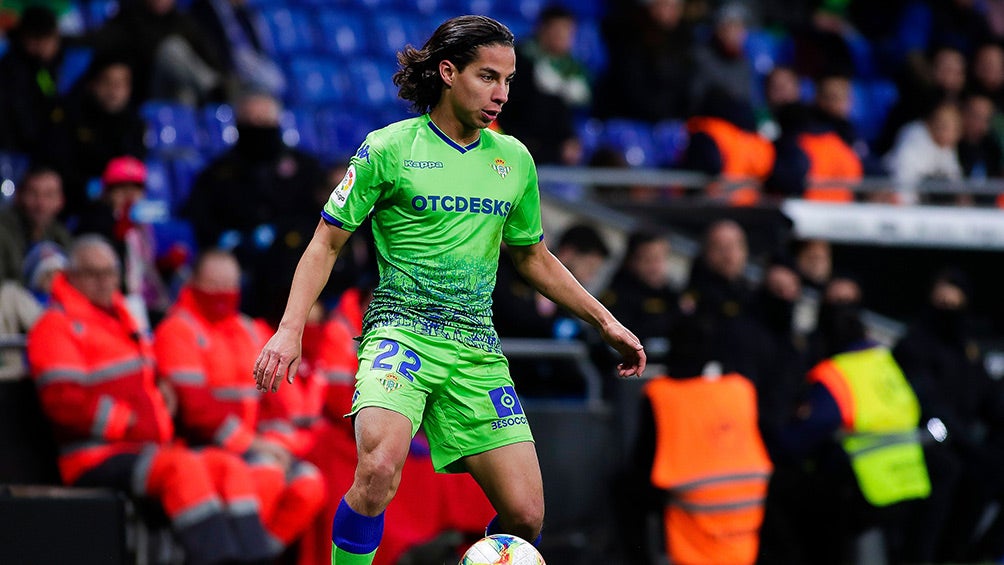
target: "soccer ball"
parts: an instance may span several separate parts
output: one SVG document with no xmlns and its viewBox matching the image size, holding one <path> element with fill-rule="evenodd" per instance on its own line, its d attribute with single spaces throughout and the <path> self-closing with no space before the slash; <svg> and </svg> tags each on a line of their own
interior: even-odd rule
<svg viewBox="0 0 1004 565">
<path fill-rule="evenodd" d="M 458 565 L 545 565 L 544 559 L 532 544 L 516 536 L 505 534 L 494 534 L 481 539 L 471 546 L 466 552 Z"/>
</svg>

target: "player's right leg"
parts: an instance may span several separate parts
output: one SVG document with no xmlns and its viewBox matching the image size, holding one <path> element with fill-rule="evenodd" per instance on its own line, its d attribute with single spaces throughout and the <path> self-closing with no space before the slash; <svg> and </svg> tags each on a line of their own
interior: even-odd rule
<svg viewBox="0 0 1004 565">
<path fill-rule="evenodd" d="M 336 512 L 332 527 L 332 565 L 371 565 L 383 533 L 383 512 L 393 497 L 400 483 L 402 469 L 408 454 L 412 437 L 412 421 L 401 414 L 384 408 L 372 406 L 360 409 L 356 414 L 354 422 L 358 459 L 353 484 L 343 498 Z"/>
<path fill-rule="evenodd" d="M 455 362 L 455 346 L 437 339 L 392 327 L 373 331 L 365 337 L 359 348 L 359 362 L 352 407 L 358 460 L 353 482 L 336 511 L 332 529 L 332 563 L 339 565 L 370 565 L 383 533 L 383 511 L 396 493 L 412 439 L 422 423 L 429 392 L 449 376 L 449 369 Z"/>
</svg>

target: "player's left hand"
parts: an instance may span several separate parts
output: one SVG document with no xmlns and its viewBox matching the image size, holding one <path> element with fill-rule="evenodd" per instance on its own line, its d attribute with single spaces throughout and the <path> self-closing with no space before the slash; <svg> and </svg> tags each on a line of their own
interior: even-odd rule
<svg viewBox="0 0 1004 565">
<path fill-rule="evenodd" d="M 622 362 L 618 366 L 619 377 L 642 376 L 647 360 L 643 346 L 638 338 L 617 321 L 601 328 L 601 334 L 605 342 L 618 351 L 622 358 Z"/>
</svg>

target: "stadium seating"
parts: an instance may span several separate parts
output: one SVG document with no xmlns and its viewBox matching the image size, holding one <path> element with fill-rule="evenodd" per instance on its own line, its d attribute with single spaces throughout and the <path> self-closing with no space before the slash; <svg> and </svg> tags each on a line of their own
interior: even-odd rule
<svg viewBox="0 0 1004 565">
<path fill-rule="evenodd" d="M 880 135 L 886 117 L 899 96 L 898 90 L 894 83 L 886 79 L 876 79 L 872 80 L 856 80 L 852 82 L 852 101 L 851 120 L 860 136 L 867 141 L 872 142 Z"/>
<path fill-rule="evenodd" d="M 655 167 L 658 163 L 658 157 L 652 134 L 652 125 L 645 122 L 621 119 L 611 119 L 606 122 L 603 138 L 605 143 L 623 152 L 628 164 L 635 167 Z"/>
<path fill-rule="evenodd" d="M 169 203 L 173 201 L 172 188 L 173 184 L 169 167 L 167 163 L 159 158 L 154 157 L 146 160 L 147 173 L 146 192 L 145 199 L 165 202 Z"/>
<path fill-rule="evenodd" d="M 369 51 L 369 40 L 368 27 L 363 16 L 357 12 L 333 8 L 326 6 L 318 9 L 316 21 L 320 37 L 318 44 L 319 49 L 338 57 L 347 58 L 363 55 Z"/>
<path fill-rule="evenodd" d="M 198 155 L 190 155 L 172 159 L 168 161 L 170 169 L 170 180 L 172 184 L 172 191 L 171 210 L 172 214 L 178 214 L 188 198 L 197 175 L 209 161 Z"/>
<path fill-rule="evenodd" d="M 84 4 L 85 8 L 85 12 L 84 16 L 87 29 L 93 30 L 98 28 L 118 13 L 119 9 L 119 0 L 91 0 Z"/>
<path fill-rule="evenodd" d="M 287 93 L 287 104 L 316 105 L 337 104 L 345 101 L 350 82 L 349 78 L 333 59 L 322 57 L 296 57 L 287 63 L 288 74 L 290 78 L 291 86 Z"/>
<path fill-rule="evenodd" d="M 151 224 L 152 226 L 157 247 L 155 251 L 156 256 L 160 257 L 174 246 L 180 244 L 185 246 L 191 253 L 198 249 L 195 237 L 195 233 L 191 223 L 183 219 L 172 219 L 167 221 Z"/>
<path fill-rule="evenodd" d="M 368 32 L 371 39 L 371 54 L 387 61 L 395 61 L 397 52 L 406 44 L 421 46 L 426 39 L 423 35 L 421 19 L 407 14 L 386 12 L 388 13 L 379 13 L 368 18 L 369 22 L 369 28 Z"/>
<path fill-rule="evenodd" d="M 766 76 L 775 66 L 788 64 L 792 63 L 794 44 L 789 36 L 771 31 L 759 29 L 749 29 L 744 47 L 746 55 L 756 73 L 761 76 Z"/>
<path fill-rule="evenodd" d="M 13 183 L 18 182 L 26 171 L 30 163 L 28 156 L 20 153 L 0 150 L 0 203 L 4 202 L 13 195 L 13 190 L 8 188 L 8 186 L 13 187 Z"/>
<path fill-rule="evenodd" d="M 289 146 L 316 155 L 323 155 L 326 150 L 325 138 L 320 134 L 315 114 L 315 109 L 310 107 L 298 107 L 284 111 L 280 119 L 280 124 L 284 142 Z"/>
<path fill-rule="evenodd" d="M 201 132 L 200 137 L 202 153 L 208 157 L 216 156 L 231 147 L 237 141 L 237 135 L 235 115 L 232 107 L 226 103 L 219 105 L 208 105 L 199 110 L 199 125 Z"/>
<path fill-rule="evenodd" d="M 309 53 L 315 49 L 315 33 L 311 17 L 311 12 L 302 8 L 277 5 L 263 7 L 257 11 L 260 34 L 264 48 L 275 56 L 282 56 L 294 54 Z"/>
<path fill-rule="evenodd" d="M 73 46 L 65 49 L 58 79 L 57 89 L 60 95 L 66 95 L 79 79 L 83 76 L 91 62 L 93 55 L 93 50 L 87 47 L 81 46 Z"/>
<path fill-rule="evenodd" d="M 658 165 L 672 167 L 678 164 L 687 146 L 689 139 L 685 122 L 676 120 L 658 122 L 652 129 L 652 137 L 656 152 Z"/>
<path fill-rule="evenodd" d="M 577 136 L 582 146 L 584 160 L 588 162 L 592 155 L 603 145 L 603 137 L 604 125 L 602 121 L 597 119 L 587 119 L 577 123 L 575 127 Z"/>
<path fill-rule="evenodd" d="M 589 70 L 593 77 L 597 77 L 605 70 L 607 63 L 607 51 L 601 35 L 599 19 L 583 18 L 578 21 L 575 44 L 574 42 L 572 50 L 573 56 L 584 64 Z"/>
<path fill-rule="evenodd" d="M 192 107 L 178 103 L 159 101 L 150 101 L 140 106 L 140 114 L 147 123 L 148 127 L 145 143 L 150 150 L 157 154 L 166 155 L 188 153 L 194 152 L 199 145 L 198 139 L 199 129 L 195 111 Z"/>
</svg>

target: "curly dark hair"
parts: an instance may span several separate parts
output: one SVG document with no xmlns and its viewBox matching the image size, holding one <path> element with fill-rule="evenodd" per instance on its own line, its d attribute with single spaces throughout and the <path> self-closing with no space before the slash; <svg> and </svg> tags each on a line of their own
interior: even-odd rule
<svg viewBox="0 0 1004 565">
<path fill-rule="evenodd" d="M 393 76 L 393 83 L 399 87 L 398 97 L 411 102 L 411 109 L 421 114 L 429 112 L 438 101 L 444 84 L 438 74 L 439 62 L 449 60 L 461 71 L 473 60 L 479 47 L 489 45 L 514 46 L 514 35 L 505 25 L 489 17 L 478 15 L 466 15 L 452 18 L 442 23 L 419 50 L 409 44 L 397 54 L 399 69 Z"/>
</svg>

